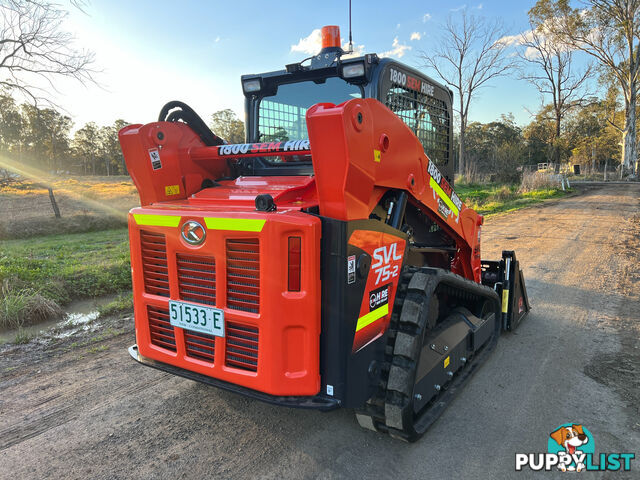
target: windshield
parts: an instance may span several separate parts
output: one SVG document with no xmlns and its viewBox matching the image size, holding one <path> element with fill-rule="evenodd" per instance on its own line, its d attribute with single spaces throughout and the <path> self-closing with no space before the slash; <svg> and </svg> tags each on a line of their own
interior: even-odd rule
<svg viewBox="0 0 640 480">
<path fill-rule="evenodd" d="M 275 95 L 264 97 L 260 102 L 258 118 L 259 140 L 264 142 L 271 141 L 282 141 L 307 139 L 306 116 L 307 109 L 317 103 L 329 102 L 335 104 L 339 104 L 354 98 L 362 98 L 362 89 L 358 86 L 349 84 L 339 77 L 330 77 L 319 83 L 313 81 L 285 84 L 280 85 Z"/>
</svg>

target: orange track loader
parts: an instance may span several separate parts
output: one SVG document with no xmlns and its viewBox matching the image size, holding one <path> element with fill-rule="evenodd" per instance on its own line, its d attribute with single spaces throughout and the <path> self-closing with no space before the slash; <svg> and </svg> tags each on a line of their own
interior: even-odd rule
<svg viewBox="0 0 640 480">
<path fill-rule="evenodd" d="M 246 107 L 246 144 L 228 144 L 213 133 L 191 108 L 180 102 L 171 102 L 162 109 L 158 123 L 126 126 L 119 135 L 127 166 L 140 195 L 141 206 L 130 211 L 129 222 L 137 344 L 128 349 L 133 358 L 146 365 L 262 400 L 286 406 L 327 410 L 339 407 L 354 408 L 361 425 L 411 442 L 419 438 L 441 412 L 458 389 L 494 347 L 502 330 L 513 330 L 530 309 L 516 254 L 505 251 L 500 261 L 481 261 L 480 241 L 483 218 L 461 201 L 452 187 L 452 92 L 420 73 L 397 62 L 371 54 L 347 59 L 334 35 L 325 35 L 329 42 L 311 61 L 287 65 L 285 70 L 241 77 Z"/>
</svg>

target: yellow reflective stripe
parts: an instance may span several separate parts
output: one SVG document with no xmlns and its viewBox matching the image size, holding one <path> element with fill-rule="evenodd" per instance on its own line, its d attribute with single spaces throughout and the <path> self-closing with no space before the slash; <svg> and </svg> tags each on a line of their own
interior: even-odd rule
<svg viewBox="0 0 640 480">
<path fill-rule="evenodd" d="M 227 218 L 204 218 L 207 229 L 219 230 L 242 231 L 259 232 L 262 230 L 266 220 L 262 219 L 249 219 Z"/>
<path fill-rule="evenodd" d="M 358 319 L 356 328 L 356 332 L 364 328 L 370 324 L 383 317 L 387 315 L 389 311 L 388 304 L 386 304 L 363 316 Z"/>
<path fill-rule="evenodd" d="M 503 289 L 502 296 L 502 312 L 504 313 L 508 313 L 509 289 Z"/>
<path fill-rule="evenodd" d="M 181 216 L 156 215 L 148 214 L 134 214 L 134 220 L 138 225 L 149 226 L 177 227 L 180 224 Z"/>
<path fill-rule="evenodd" d="M 430 181 L 430 187 L 435 190 L 445 203 L 455 214 L 457 217 L 459 214 L 459 209 L 452 201 L 449 197 L 436 182 L 431 176 Z"/>
</svg>

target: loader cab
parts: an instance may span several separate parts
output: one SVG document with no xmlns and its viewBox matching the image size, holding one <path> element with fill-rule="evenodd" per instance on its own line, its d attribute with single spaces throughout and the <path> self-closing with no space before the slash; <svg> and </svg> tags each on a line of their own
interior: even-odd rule
<svg viewBox="0 0 640 480">
<path fill-rule="evenodd" d="M 343 51 L 339 48 L 325 48 L 306 65 L 305 61 L 289 65 L 283 70 L 254 75 L 245 75 L 241 78 L 245 101 L 247 142 L 276 142 L 307 139 L 306 114 L 308 108 L 317 103 L 328 103 L 339 104 L 355 98 L 375 98 L 392 110 L 413 132 L 422 144 L 426 154 L 437 164 L 449 183 L 453 184 L 453 169 L 452 95 L 451 91 L 414 69 L 388 58 L 379 58 L 375 53 L 353 58 L 346 58 Z M 240 167 L 243 175 L 306 175 L 314 173 L 309 156 L 297 156 L 287 161 L 277 158 L 266 159 L 262 158 L 244 160 Z"/>
</svg>

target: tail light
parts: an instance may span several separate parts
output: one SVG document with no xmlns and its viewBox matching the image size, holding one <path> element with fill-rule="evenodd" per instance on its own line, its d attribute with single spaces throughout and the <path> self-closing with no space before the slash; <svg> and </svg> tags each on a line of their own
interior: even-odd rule
<svg viewBox="0 0 640 480">
<path fill-rule="evenodd" d="M 301 287 L 301 237 L 288 237 L 288 291 L 300 291 Z"/>
</svg>

